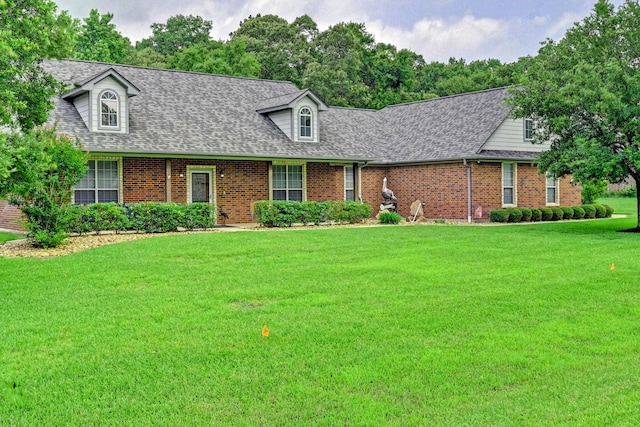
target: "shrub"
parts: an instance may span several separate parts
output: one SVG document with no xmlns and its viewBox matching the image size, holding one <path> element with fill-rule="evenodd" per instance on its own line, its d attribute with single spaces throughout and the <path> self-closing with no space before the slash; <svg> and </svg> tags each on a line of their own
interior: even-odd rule
<svg viewBox="0 0 640 427">
<path fill-rule="evenodd" d="M 595 218 L 605 218 L 606 216 L 606 209 L 603 205 L 599 204 L 594 204 L 593 206 L 596 210 Z"/>
<path fill-rule="evenodd" d="M 520 208 L 520 210 L 522 213 L 522 217 L 521 221 L 526 222 L 530 222 L 532 218 L 532 210 L 528 208 Z"/>
<path fill-rule="evenodd" d="M 605 192 L 604 197 L 629 197 L 629 198 L 633 197 L 633 198 L 637 197 L 637 190 L 636 186 L 632 185 L 629 186 L 621 190 L 610 190 Z"/>
<path fill-rule="evenodd" d="M 370 216 L 371 212 L 371 207 L 367 204 L 353 201 L 323 202 L 267 201 L 258 201 L 254 203 L 254 213 L 257 217 L 257 221 L 263 226 L 270 227 L 288 227 L 295 223 L 309 224 L 310 223 L 319 224 L 328 220 L 339 222 L 357 223 Z"/>
<path fill-rule="evenodd" d="M 510 208 L 506 210 L 509 212 L 509 217 L 508 222 L 516 223 L 521 221 L 523 215 L 520 209 L 516 208 Z"/>
<path fill-rule="evenodd" d="M 560 207 L 560 208 L 563 212 L 563 219 L 568 220 L 573 219 L 574 213 L 573 209 L 570 207 Z"/>
<path fill-rule="evenodd" d="M 609 218 L 613 215 L 614 211 L 614 209 L 610 206 L 606 204 L 602 204 L 606 211 L 606 217 Z"/>
<path fill-rule="evenodd" d="M 563 210 L 559 207 L 552 207 L 551 209 L 552 213 L 552 217 L 551 220 L 554 221 L 558 221 L 563 219 L 564 215 L 564 214 Z"/>
<path fill-rule="evenodd" d="M 364 219 L 370 217 L 372 210 L 371 206 L 367 203 L 363 203 L 354 201 L 339 201 L 331 204 L 327 213 L 328 219 L 340 223 L 344 222 L 351 223 L 356 223 L 360 222 Z"/>
<path fill-rule="evenodd" d="M 548 208 L 540 208 L 541 214 L 541 220 L 544 221 L 551 221 L 553 217 L 553 213 L 552 209 Z"/>
<path fill-rule="evenodd" d="M 593 204 L 597 198 L 602 196 L 605 192 L 608 184 L 606 180 L 598 180 L 594 181 L 588 182 L 583 183 L 582 188 L 582 204 Z"/>
<path fill-rule="evenodd" d="M 186 205 L 179 205 L 181 211 L 180 226 L 188 230 L 212 228 L 216 222 L 213 214 L 214 210 L 212 205 L 208 203 L 194 203 Z"/>
<path fill-rule="evenodd" d="M 540 209 L 534 208 L 535 209 L 531 209 L 532 214 L 531 219 L 531 221 L 540 221 L 542 217 L 542 213 Z"/>
<path fill-rule="evenodd" d="M 595 218 L 596 212 L 596 210 L 594 206 L 592 205 L 582 205 L 582 207 L 585 212 L 584 218 L 591 219 L 591 218 Z"/>
<path fill-rule="evenodd" d="M 379 215 L 379 219 L 380 223 L 385 224 L 398 224 L 402 220 L 402 216 L 399 214 L 395 212 L 383 212 Z"/>
<path fill-rule="evenodd" d="M 509 217 L 510 215 L 508 211 L 503 209 L 495 209 L 497 210 L 492 210 L 490 213 L 490 221 L 493 222 L 500 222 L 505 223 L 509 221 Z"/>
<path fill-rule="evenodd" d="M 580 206 L 574 206 L 572 208 L 574 212 L 573 218 L 576 219 L 583 219 L 585 215 L 585 210 Z"/>
</svg>

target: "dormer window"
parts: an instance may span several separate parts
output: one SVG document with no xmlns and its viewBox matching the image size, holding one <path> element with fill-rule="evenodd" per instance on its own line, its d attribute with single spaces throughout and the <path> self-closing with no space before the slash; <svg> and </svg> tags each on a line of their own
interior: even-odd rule
<svg viewBox="0 0 640 427">
<path fill-rule="evenodd" d="M 108 90 L 102 93 L 100 97 L 100 107 L 101 113 L 100 126 L 106 128 L 112 128 L 116 129 L 119 128 L 119 119 L 118 115 L 119 107 L 119 101 L 115 92 Z"/>
<path fill-rule="evenodd" d="M 300 138 L 312 138 L 312 111 L 307 107 L 305 107 L 300 110 L 299 116 L 300 122 Z"/>
</svg>

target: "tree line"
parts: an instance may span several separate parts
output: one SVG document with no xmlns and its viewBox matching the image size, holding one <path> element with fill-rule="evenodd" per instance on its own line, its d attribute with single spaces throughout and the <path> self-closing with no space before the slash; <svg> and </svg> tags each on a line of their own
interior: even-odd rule
<svg viewBox="0 0 640 427">
<path fill-rule="evenodd" d="M 447 63 L 437 62 L 427 63 L 422 56 L 408 49 L 399 49 L 394 45 L 376 42 L 363 23 L 341 22 L 321 32 L 311 17 L 303 15 L 290 22 L 276 15 L 255 15 L 243 20 L 226 41 L 211 39 L 212 22 L 197 16 L 178 15 L 171 17 L 164 23 L 152 23 L 152 36 L 133 44 L 118 31 L 112 20 L 114 15 L 93 9 L 83 21 L 68 19 L 63 23 L 69 26 L 66 30 L 73 38 L 71 57 L 78 59 L 150 67 L 276 80 L 290 81 L 302 88 L 309 88 L 331 106 L 380 109 L 388 105 L 511 85 L 515 82 L 526 58 L 515 63 L 503 63 L 497 59 L 478 60 L 467 63 L 464 59 L 451 58 Z"/>
</svg>

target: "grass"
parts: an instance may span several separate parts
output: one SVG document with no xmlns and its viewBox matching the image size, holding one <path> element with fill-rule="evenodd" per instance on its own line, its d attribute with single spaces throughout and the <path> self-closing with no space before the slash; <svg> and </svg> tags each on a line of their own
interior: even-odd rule
<svg viewBox="0 0 640 427">
<path fill-rule="evenodd" d="M 0 244 L 2 244 L 6 242 L 7 241 L 14 240 L 22 237 L 22 235 L 15 233 L 8 232 L 4 232 L 0 231 Z"/>
<path fill-rule="evenodd" d="M 636 425 L 640 415 L 638 380 L 640 371 L 639 242 L 637 234 L 614 232 L 635 225 L 633 218 L 529 225 L 485 226 L 421 226 L 299 230 L 164 236 L 100 248 L 56 259 L 0 259 L 0 424 L 17 425 L 529 425 Z M 260 335 L 264 324 L 271 330 L 268 338 Z"/>
</svg>

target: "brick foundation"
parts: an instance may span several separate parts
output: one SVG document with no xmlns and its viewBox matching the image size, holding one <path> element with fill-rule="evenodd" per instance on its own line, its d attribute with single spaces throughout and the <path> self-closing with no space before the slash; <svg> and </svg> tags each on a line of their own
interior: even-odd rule
<svg viewBox="0 0 640 427">
<path fill-rule="evenodd" d="M 10 204 L 5 200 L 0 199 L 0 229 L 4 229 L 16 231 L 26 231 L 22 225 L 22 216 L 20 210 L 16 207 Z"/>
</svg>

